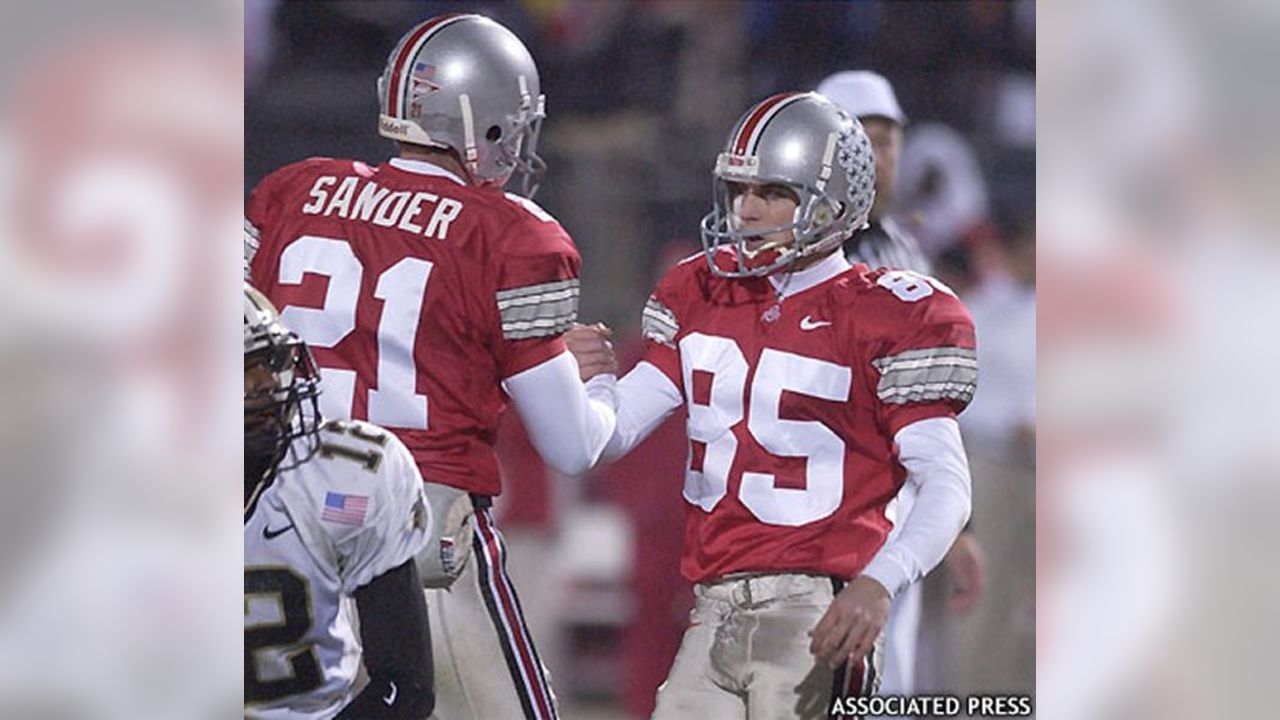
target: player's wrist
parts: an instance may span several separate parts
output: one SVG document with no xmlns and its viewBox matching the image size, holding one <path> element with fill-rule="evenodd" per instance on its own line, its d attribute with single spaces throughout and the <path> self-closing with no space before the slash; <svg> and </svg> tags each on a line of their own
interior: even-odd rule
<svg viewBox="0 0 1280 720">
<path fill-rule="evenodd" d="M 585 384 L 586 394 L 590 399 L 601 403 L 616 413 L 619 403 L 616 374 L 606 373 L 591 377 Z"/>
<path fill-rule="evenodd" d="M 904 572 L 892 563 L 884 560 L 877 555 L 857 579 L 873 582 L 884 592 L 890 602 L 907 583 L 908 579 Z"/>
<path fill-rule="evenodd" d="M 874 595 L 878 596 L 887 601 L 891 601 L 892 597 L 891 593 L 884 583 L 874 577 L 864 574 L 855 579 L 855 582 L 862 584 L 865 589 Z"/>
</svg>

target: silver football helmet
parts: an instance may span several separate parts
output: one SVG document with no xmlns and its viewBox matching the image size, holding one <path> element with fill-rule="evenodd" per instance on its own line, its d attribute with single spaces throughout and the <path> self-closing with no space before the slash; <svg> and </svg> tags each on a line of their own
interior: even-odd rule
<svg viewBox="0 0 1280 720">
<path fill-rule="evenodd" d="M 535 150 L 545 110 L 545 97 L 541 94 L 538 71 L 530 53 L 518 37 L 490 18 L 472 14 L 448 14 L 429 19 L 405 34 L 392 52 L 377 85 L 380 105 L 379 133 L 385 137 L 414 144 L 454 150 L 478 184 L 504 186 L 513 173 L 521 174 L 519 193 L 532 198 L 546 166 Z"/>
<path fill-rule="evenodd" d="M 712 271 L 724 277 L 751 277 L 769 275 L 802 258 L 825 254 L 840 245 L 852 232 L 865 227 L 874 199 L 875 172 L 871 145 L 860 123 L 820 94 L 810 93 L 780 93 L 753 106 L 735 125 L 714 169 L 714 209 L 701 220 L 701 237 Z M 799 198 L 794 220 L 788 224 L 770 228 L 743 230 L 735 214 L 733 202 L 738 184 L 780 184 L 789 187 Z M 748 242 L 784 231 L 793 241 L 749 247 Z M 731 268 L 716 262 L 717 252 L 724 247 L 733 248 Z"/>
</svg>

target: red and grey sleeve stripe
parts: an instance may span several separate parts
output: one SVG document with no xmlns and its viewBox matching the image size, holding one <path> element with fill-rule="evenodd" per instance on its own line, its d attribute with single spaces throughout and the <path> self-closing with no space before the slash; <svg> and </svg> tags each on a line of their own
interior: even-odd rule
<svg viewBox="0 0 1280 720">
<path fill-rule="evenodd" d="M 398 48 L 388 91 L 388 100 L 387 115 L 403 120 L 403 110 L 407 103 L 407 90 L 409 83 L 409 76 L 413 63 L 413 58 L 417 57 L 425 43 L 442 29 L 463 19 L 476 16 L 460 13 L 453 13 L 440 16 L 427 21 L 415 29 Z"/>
<path fill-rule="evenodd" d="M 760 138 L 770 121 L 785 107 L 793 103 L 805 95 L 804 93 L 789 92 L 775 95 L 759 103 L 740 126 L 730 145 L 732 154 L 742 156 L 753 156 L 757 151 Z"/>
<path fill-rule="evenodd" d="M 501 290 L 496 293 L 496 302 L 501 318 L 504 339 L 511 340 L 558 336 L 571 328 L 577 317 L 579 294 L 579 281 L 576 277 L 570 279 Z"/>
<path fill-rule="evenodd" d="M 877 387 L 877 395 L 882 402 L 899 405 L 920 402 L 954 400 L 966 403 L 970 402 L 976 390 L 979 371 L 976 350 L 963 347 L 943 346 L 908 350 L 891 356 L 874 359 L 871 363 L 881 374 Z"/>
</svg>

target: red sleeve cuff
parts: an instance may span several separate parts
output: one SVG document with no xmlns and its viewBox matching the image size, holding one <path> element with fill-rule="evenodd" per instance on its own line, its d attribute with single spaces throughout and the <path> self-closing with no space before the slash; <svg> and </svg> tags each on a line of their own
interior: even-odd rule
<svg viewBox="0 0 1280 720">
<path fill-rule="evenodd" d="M 509 343 L 501 368 L 502 378 L 508 378 L 538 365 L 567 351 L 562 335 L 551 338 L 544 338 L 514 341 Z"/>
<path fill-rule="evenodd" d="M 956 413 L 953 407 L 947 403 L 932 403 L 928 404 L 912 404 L 900 406 L 895 406 L 885 411 L 883 415 L 890 439 L 895 437 L 900 430 L 908 425 L 921 420 L 933 418 L 956 418 Z"/>
<path fill-rule="evenodd" d="M 678 351 L 670 347 L 651 340 L 646 340 L 646 352 L 643 360 L 658 368 L 675 386 L 683 391 L 683 382 L 682 373 Z"/>
</svg>

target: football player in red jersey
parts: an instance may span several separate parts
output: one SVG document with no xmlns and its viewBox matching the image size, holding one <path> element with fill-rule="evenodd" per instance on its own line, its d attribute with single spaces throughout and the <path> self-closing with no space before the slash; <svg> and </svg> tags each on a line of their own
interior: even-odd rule
<svg viewBox="0 0 1280 720">
<path fill-rule="evenodd" d="M 831 102 L 814 93 L 784 93 L 753 106 L 736 125 L 715 167 L 715 208 L 701 223 L 705 251 L 679 264 L 661 281 L 642 313 L 648 354 L 607 396 L 603 385 L 590 389 L 617 401 L 617 428 L 604 453 L 605 460 L 625 454 L 673 411 L 687 411 L 686 532 L 682 571 L 696 586 L 697 602 L 674 665 L 658 694 L 654 718 L 818 718 L 831 713 L 833 698 L 874 692 L 880 634 L 894 594 L 940 562 L 969 516 L 971 483 L 955 417 L 973 396 L 977 377 L 974 330 L 967 311 L 947 287 L 927 276 L 850 264 L 839 251 L 843 241 L 866 224 L 874 195 L 873 151 L 861 126 Z M 894 543 L 884 544 L 891 525 L 885 508 L 904 482 L 918 486 L 918 502 Z M 570 335 L 570 349 L 598 355 L 605 349 L 603 330 L 578 326 Z"/>
<path fill-rule="evenodd" d="M 322 412 L 326 417 L 367 420 L 392 430 L 414 454 L 442 530 L 417 558 L 423 582 L 440 586 L 429 590 L 438 714 L 452 718 L 555 718 L 556 705 L 505 568 L 505 549 L 488 507 L 501 488 L 493 446 L 500 411 L 512 399 L 534 444 L 553 469 L 576 475 L 593 465 L 615 427 L 613 402 L 589 398 L 562 336 L 577 316 L 579 256 L 571 239 L 555 219 L 529 200 L 545 167 L 535 151 L 544 108 L 535 62 L 521 41 L 503 26 L 479 15 L 457 14 L 432 18 L 409 31 L 394 48 L 379 83 L 379 133 L 399 143 L 400 156 L 375 167 L 353 160 L 314 158 L 278 169 L 257 186 L 247 204 L 245 228 L 246 276 L 280 308 L 283 321 L 312 347 L 323 383 Z M 524 196 L 502 192 L 514 175 Z M 611 375 L 592 382 L 612 385 Z"/>
</svg>

